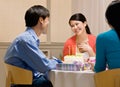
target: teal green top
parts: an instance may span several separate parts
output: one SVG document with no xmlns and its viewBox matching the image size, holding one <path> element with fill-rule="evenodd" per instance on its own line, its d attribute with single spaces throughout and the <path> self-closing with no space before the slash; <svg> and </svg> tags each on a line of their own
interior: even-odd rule
<svg viewBox="0 0 120 87">
<path fill-rule="evenodd" d="M 120 68 L 120 40 L 115 30 L 113 29 L 112 29 L 108 31 L 98 35 L 96 41 L 96 63 L 94 68 L 95 72 L 100 72 L 105 70 L 107 65 L 108 67 L 108 69 Z"/>
</svg>

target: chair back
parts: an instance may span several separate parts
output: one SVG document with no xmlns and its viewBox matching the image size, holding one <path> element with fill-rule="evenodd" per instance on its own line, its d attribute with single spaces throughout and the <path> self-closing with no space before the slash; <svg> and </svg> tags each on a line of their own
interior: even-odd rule
<svg viewBox="0 0 120 87">
<path fill-rule="evenodd" d="M 120 69 L 110 69 L 112 70 L 108 70 L 97 73 L 96 72 L 94 76 L 95 84 L 96 86 L 94 87 L 120 87 Z"/>
<path fill-rule="evenodd" d="M 10 87 L 11 84 L 26 85 L 32 85 L 32 72 L 29 70 L 24 69 L 19 67 L 8 64 L 5 63 L 6 69 L 7 72 L 5 73 L 7 74 L 6 77 L 6 87 Z"/>
</svg>

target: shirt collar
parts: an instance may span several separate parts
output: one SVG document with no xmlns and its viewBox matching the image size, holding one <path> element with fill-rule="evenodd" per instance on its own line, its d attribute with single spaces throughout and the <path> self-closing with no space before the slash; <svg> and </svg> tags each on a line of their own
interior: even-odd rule
<svg viewBox="0 0 120 87">
<path fill-rule="evenodd" d="M 38 44 L 39 46 L 40 42 L 40 41 L 38 37 L 33 29 L 29 27 L 27 27 L 26 31 L 27 31 L 31 34 Z"/>
</svg>

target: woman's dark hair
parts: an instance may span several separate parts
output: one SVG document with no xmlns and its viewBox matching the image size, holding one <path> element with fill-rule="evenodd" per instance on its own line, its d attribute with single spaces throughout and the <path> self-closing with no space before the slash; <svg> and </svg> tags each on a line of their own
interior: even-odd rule
<svg viewBox="0 0 120 87">
<path fill-rule="evenodd" d="M 120 9 L 120 0 L 115 0 L 111 2 L 107 8 L 106 11 L 105 15 L 108 23 L 110 25 L 114 28 L 118 35 L 118 36 L 120 40 L 120 11 L 119 13 Z"/>
<path fill-rule="evenodd" d="M 44 7 L 40 5 L 35 5 L 33 6 L 26 11 L 25 16 L 25 22 L 27 27 L 31 27 L 35 26 L 38 22 L 38 21 L 41 16 L 44 20 L 45 18 L 50 16 L 50 14 L 48 10 L 49 9 L 47 9 Z"/>
<path fill-rule="evenodd" d="M 75 13 L 77 14 L 73 14 L 69 20 L 69 23 L 70 25 L 70 21 L 73 20 L 79 21 L 83 22 L 83 23 L 87 21 L 84 15 L 80 13 Z M 91 34 L 91 32 L 87 24 L 85 28 L 87 33 L 87 34 Z"/>
</svg>

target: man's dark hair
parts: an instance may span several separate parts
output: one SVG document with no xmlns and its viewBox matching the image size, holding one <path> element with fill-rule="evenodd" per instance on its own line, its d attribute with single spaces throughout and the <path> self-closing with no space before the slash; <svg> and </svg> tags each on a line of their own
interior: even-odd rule
<svg viewBox="0 0 120 87">
<path fill-rule="evenodd" d="M 25 16 L 25 22 L 27 27 L 31 27 L 35 26 L 38 22 L 38 21 L 41 16 L 44 20 L 45 18 L 50 16 L 50 14 L 48 10 L 49 9 L 47 9 L 44 7 L 40 5 L 35 5 L 33 6 L 26 11 Z"/>
</svg>

